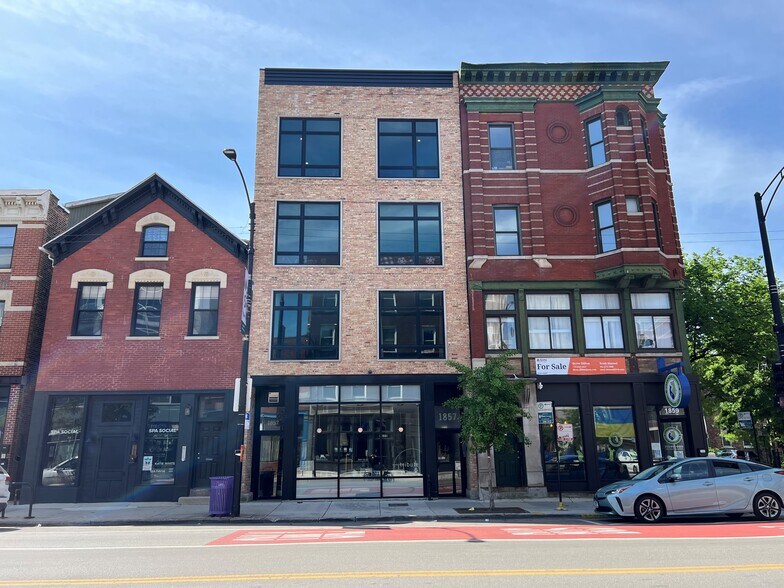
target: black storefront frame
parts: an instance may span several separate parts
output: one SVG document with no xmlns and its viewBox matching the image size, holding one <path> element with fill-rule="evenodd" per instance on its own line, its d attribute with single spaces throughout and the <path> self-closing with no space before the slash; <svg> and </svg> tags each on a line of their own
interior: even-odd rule
<svg viewBox="0 0 784 588">
<path fill-rule="evenodd" d="M 180 497 L 189 495 L 194 474 L 193 459 L 197 443 L 198 403 L 200 397 L 206 395 L 224 395 L 224 415 L 222 419 L 224 429 L 228 430 L 233 390 L 146 390 L 142 391 L 98 391 L 36 392 L 34 399 L 33 413 L 25 462 L 30 466 L 25 468 L 24 481 L 36 487 L 36 502 L 80 502 L 85 486 L 92 482 L 85 479 L 84 472 L 79 471 L 76 486 L 43 486 L 42 481 L 46 436 L 50 428 L 51 410 L 54 398 L 71 397 L 85 398 L 80 445 L 80 460 L 85 452 L 85 443 L 95 421 L 101 416 L 96 414 L 97 406 L 105 400 L 133 398 L 137 406 L 135 419 L 133 424 L 138 440 L 139 459 L 133 466 L 133 479 L 141 482 L 128 487 L 128 501 L 177 501 Z M 145 446 L 147 423 L 147 412 L 151 397 L 180 395 L 180 414 L 174 484 L 156 484 L 142 483 L 143 451 Z M 233 468 L 233 448 L 226 443 L 220 475 L 231 475 Z"/>
<path fill-rule="evenodd" d="M 593 409 L 599 406 L 631 406 L 640 471 L 654 464 L 651 446 L 648 438 L 647 407 L 655 407 L 659 425 L 669 418 L 658 415 L 659 409 L 667 404 L 664 394 L 664 381 L 666 374 L 651 373 L 595 376 L 534 376 L 544 386 L 537 394 L 537 401 L 552 401 L 554 409 L 560 406 L 579 406 L 587 481 L 581 482 L 562 481 L 562 489 L 569 491 L 585 491 L 598 489 L 602 484 L 599 474 L 595 427 Z M 679 419 L 685 426 L 687 440 L 686 453 L 692 456 L 707 455 L 707 442 L 702 420 L 702 411 L 698 379 L 688 374 L 692 390 L 691 401 L 686 410 L 686 416 Z M 549 485 L 545 473 L 543 451 L 540 451 L 545 485 Z M 556 483 L 551 481 L 548 490 L 556 490 Z M 610 390 L 601 390 L 608 386 Z"/>
<path fill-rule="evenodd" d="M 456 375 L 370 375 L 332 376 L 256 376 L 252 377 L 254 396 L 254 413 L 253 442 L 254 454 L 251 472 L 251 491 L 254 496 L 259 495 L 259 466 L 257 457 L 262 433 L 258 429 L 260 406 L 271 406 L 260 399 L 264 396 L 260 389 L 280 390 L 280 406 L 284 409 L 279 433 L 281 437 L 281 450 L 283 454 L 282 500 L 319 500 L 323 498 L 296 498 L 296 483 L 298 426 L 299 387 L 333 385 L 339 386 L 360 385 L 420 385 L 420 429 L 422 449 L 422 470 L 424 497 L 400 497 L 401 499 L 416 498 L 434 498 L 438 496 L 438 473 L 436 453 L 435 402 L 435 389 L 453 385 L 455 395 L 459 394 Z M 467 481 L 466 456 L 468 452 L 464 451 L 461 459 L 462 477 L 462 495 L 465 495 Z M 367 499 L 379 499 L 381 497 L 367 497 Z M 345 499 L 366 499 L 361 497 Z"/>
</svg>

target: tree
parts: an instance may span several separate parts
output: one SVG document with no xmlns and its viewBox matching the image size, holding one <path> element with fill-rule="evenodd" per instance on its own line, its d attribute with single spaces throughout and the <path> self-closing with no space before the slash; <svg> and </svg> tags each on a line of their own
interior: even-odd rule
<svg viewBox="0 0 784 588">
<path fill-rule="evenodd" d="M 510 351 L 496 356 L 488 357 L 484 366 L 472 368 L 455 361 L 446 362 L 458 372 L 459 385 L 463 392 L 461 396 L 448 400 L 444 406 L 461 410 L 461 437 L 474 452 L 487 454 L 489 473 L 489 482 L 488 489 L 491 511 L 495 506 L 495 482 L 493 474 L 492 459 L 493 451 L 511 447 L 510 436 L 514 436 L 525 444 L 529 443 L 519 422 L 519 418 L 530 418 L 529 414 L 522 408 L 520 401 L 525 381 L 520 379 L 511 379 L 507 376 L 513 369 L 509 361 Z"/>
<path fill-rule="evenodd" d="M 772 317 L 765 271 L 759 259 L 739 256 L 726 257 L 720 250 L 713 248 L 706 253 L 689 255 L 685 260 L 687 283 L 684 308 L 688 344 L 693 368 L 700 377 L 705 411 L 716 416 L 716 425 L 736 437 L 742 435 L 737 419 L 737 411 L 749 411 L 771 441 L 780 440 L 782 435 L 781 411 L 773 406 L 772 364 L 777 360 L 776 342 L 772 329 Z"/>
</svg>

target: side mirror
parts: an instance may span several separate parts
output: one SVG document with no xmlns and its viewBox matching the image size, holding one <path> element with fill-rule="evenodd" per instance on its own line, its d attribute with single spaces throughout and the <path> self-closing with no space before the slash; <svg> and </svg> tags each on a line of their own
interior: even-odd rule
<svg viewBox="0 0 784 588">
<path fill-rule="evenodd" d="M 674 483 L 680 481 L 682 478 L 681 474 L 673 474 L 669 476 L 668 481 L 669 482 Z"/>
</svg>

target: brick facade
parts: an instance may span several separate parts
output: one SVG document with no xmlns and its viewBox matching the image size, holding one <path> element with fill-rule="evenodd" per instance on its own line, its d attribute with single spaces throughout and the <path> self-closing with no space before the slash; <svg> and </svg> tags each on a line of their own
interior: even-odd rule
<svg viewBox="0 0 784 588">
<path fill-rule="evenodd" d="M 0 331 L 0 400 L 4 400 L 3 388 L 7 389 L 8 412 L 0 445 L 5 446 L 0 462 L 7 466 L 13 479 L 20 476 L 22 464 L 16 458 L 22 456 L 25 451 L 45 318 L 46 303 L 51 279 L 51 262 L 38 248 L 66 227 L 67 211 L 59 206 L 57 198 L 48 190 L 0 190 L 0 226 L 16 226 L 11 269 L 0 269 L 0 298 L 4 303 L 5 310 Z"/>
</svg>

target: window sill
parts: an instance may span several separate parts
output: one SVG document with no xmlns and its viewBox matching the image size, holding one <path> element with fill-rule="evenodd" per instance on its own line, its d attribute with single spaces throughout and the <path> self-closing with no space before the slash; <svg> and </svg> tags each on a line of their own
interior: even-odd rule
<svg viewBox="0 0 784 588">
<path fill-rule="evenodd" d="M 138 262 L 141 261 L 151 261 L 160 262 L 169 261 L 169 257 L 168 256 L 166 257 L 135 257 L 134 260 Z"/>
<path fill-rule="evenodd" d="M 0 273 L 11 273 L 11 268 L 0 268 Z"/>
<path fill-rule="evenodd" d="M 124 339 L 129 340 L 159 340 L 162 338 L 159 336 L 128 336 Z"/>
<path fill-rule="evenodd" d="M 205 336 L 193 335 L 189 335 L 184 337 L 184 340 L 219 340 L 219 336 L 215 335 L 216 336 Z"/>
<path fill-rule="evenodd" d="M 103 336 L 69 336 L 68 335 L 67 340 L 101 340 Z"/>
<path fill-rule="evenodd" d="M 616 126 L 616 129 L 619 130 L 633 130 L 633 127 L 631 126 Z"/>
<path fill-rule="evenodd" d="M 340 180 L 344 178 L 341 176 L 283 176 L 277 175 L 275 179 L 286 180 Z"/>
</svg>

